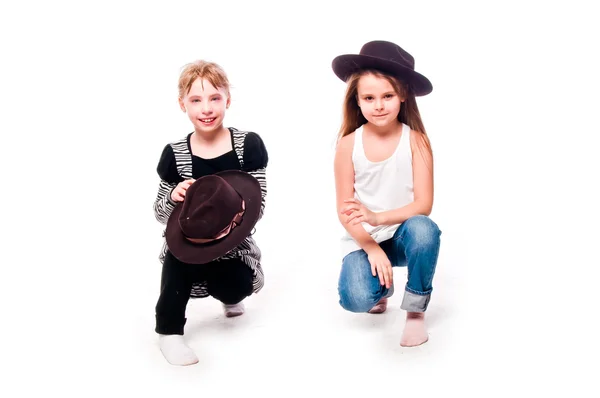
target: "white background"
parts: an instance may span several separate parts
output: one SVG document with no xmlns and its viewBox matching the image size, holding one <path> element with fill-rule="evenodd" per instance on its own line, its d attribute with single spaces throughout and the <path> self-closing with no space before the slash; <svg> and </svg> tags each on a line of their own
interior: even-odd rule
<svg viewBox="0 0 600 398">
<path fill-rule="evenodd" d="M 425 1 L 241 3 L 214 0 L 186 2 L 24 2 L 0 5 L 1 63 L 2 199 L 4 232 L 1 282 L 3 390 L 2 396 L 28 396 L 33 392 L 55 392 L 69 396 L 104 396 L 108 394 L 230 396 L 325 394 L 339 396 L 475 393 L 482 395 L 555 391 L 590 396 L 598 362 L 597 306 L 598 254 L 597 137 L 600 132 L 594 113 L 598 104 L 597 16 L 585 2 L 429 2 Z M 401 294 L 393 296 L 388 314 L 378 317 L 345 313 L 337 304 L 338 242 L 342 230 L 336 219 L 332 161 L 335 137 L 340 124 L 344 85 L 330 70 L 334 56 L 356 52 L 369 40 L 396 41 L 416 58 L 416 69 L 433 81 L 433 93 L 417 101 L 434 150 L 436 191 L 433 218 L 443 230 L 442 245 L 429 313 L 430 341 L 420 348 L 399 348 L 404 312 L 399 310 Z M 181 66 L 196 59 L 215 61 L 224 67 L 234 88 L 225 125 L 260 133 L 269 151 L 267 210 L 256 235 L 262 251 L 267 284 L 260 294 L 247 299 L 247 315 L 227 321 L 214 299 L 196 300 L 189 305 L 186 338 L 201 360 L 196 366 L 181 369 L 168 365 L 159 352 L 153 328 L 160 273 L 161 225 L 153 218 L 152 205 L 158 185 L 156 166 L 164 145 L 192 131 L 188 119 L 177 107 L 177 81 Z"/>
</svg>

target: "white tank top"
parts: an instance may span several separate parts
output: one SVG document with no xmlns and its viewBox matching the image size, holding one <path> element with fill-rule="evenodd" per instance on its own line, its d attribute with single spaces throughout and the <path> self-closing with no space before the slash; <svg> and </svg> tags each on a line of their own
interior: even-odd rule
<svg viewBox="0 0 600 398">
<path fill-rule="evenodd" d="M 362 203 L 373 212 L 381 212 L 399 208 L 414 202 L 412 162 L 412 155 L 410 143 L 410 127 L 403 123 L 401 138 L 393 154 L 385 160 L 378 162 L 371 162 L 366 157 L 363 144 L 363 126 L 359 127 L 355 132 L 355 136 L 352 157 L 355 173 L 354 189 L 355 193 L 354 197 Z M 379 243 L 392 237 L 400 224 L 373 227 L 363 221 L 362 225 L 375 241 Z M 346 230 L 341 242 L 342 257 L 353 251 L 362 249 Z"/>
</svg>

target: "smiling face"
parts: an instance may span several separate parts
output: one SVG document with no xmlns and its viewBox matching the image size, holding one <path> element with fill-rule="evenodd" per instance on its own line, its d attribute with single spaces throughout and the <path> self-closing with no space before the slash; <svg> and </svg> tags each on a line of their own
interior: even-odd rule
<svg viewBox="0 0 600 398">
<path fill-rule="evenodd" d="M 398 115 L 400 111 L 401 105 L 404 100 L 387 78 L 368 73 L 361 76 L 357 85 L 357 102 L 362 114 L 368 122 L 378 127 L 386 127 L 398 123 Z"/>
<path fill-rule="evenodd" d="M 189 91 L 181 98 L 179 98 L 179 103 L 182 111 L 186 112 L 197 133 L 214 133 L 221 129 L 225 115 L 226 110 L 230 104 L 230 98 L 226 89 L 221 87 L 217 88 L 206 79 L 202 78 L 198 78 L 192 84 Z"/>
</svg>

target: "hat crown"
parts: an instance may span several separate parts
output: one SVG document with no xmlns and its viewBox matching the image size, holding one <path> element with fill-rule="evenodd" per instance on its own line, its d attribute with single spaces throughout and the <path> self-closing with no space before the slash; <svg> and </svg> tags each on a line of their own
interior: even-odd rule
<svg viewBox="0 0 600 398">
<path fill-rule="evenodd" d="M 192 184 L 188 189 L 185 196 L 182 210 L 179 216 L 179 222 L 182 233 L 189 238 L 196 239 L 209 239 L 213 238 L 230 224 L 236 214 L 242 210 L 242 198 L 234 188 L 222 178 L 218 176 L 212 175 L 203 178 Z"/>
<path fill-rule="evenodd" d="M 367 43 L 361 48 L 360 55 L 365 55 L 383 59 L 397 63 L 403 66 L 414 70 L 414 58 L 407 52 L 395 43 L 384 41 L 373 41 L 368 43 Z"/>
<path fill-rule="evenodd" d="M 215 174 L 202 176 L 189 186 L 183 200 L 174 207 L 168 219 L 165 234 L 167 248 L 176 259 L 187 264 L 207 264 L 229 253 L 241 244 L 252 234 L 252 230 L 261 216 L 262 204 L 262 190 L 259 180 L 247 172 L 239 170 L 226 170 Z"/>
</svg>

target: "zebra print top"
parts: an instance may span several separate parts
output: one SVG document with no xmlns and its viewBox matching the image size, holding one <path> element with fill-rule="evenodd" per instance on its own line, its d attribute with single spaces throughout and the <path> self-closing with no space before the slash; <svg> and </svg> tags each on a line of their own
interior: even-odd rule
<svg viewBox="0 0 600 398">
<path fill-rule="evenodd" d="M 258 134 L 251 132 L 240 131 L 234 128 L 229 128 L 232 139 L 233 151 L 216 158 L 215 160 L 222 158 L 219 162 L 215 162 L 211 159 L 206 160 L 192 156 L 189 141 L 192 132 L 185 137 L 166 146 L 161 157 L 157 170 L 161 180 L 159 184 L 158 192 L 154 205 L 155 218 L 164 226 L 177 203 L 171 201 L 171 192 L 177 184 L 185 179 L 195 178 L 229 169 L 235 169 L 245 171 L 254 176 L 260 182 L 262 198 L 259 220 L 263 216 L 267 191 L 266 180 L 266 168 L 268 161 L 268 155 L 263 142 Z M 264 284 L 264 276 L 260 262 L 261 258 L 261 253 L 252 236 L 248 236 L 241 244 L 234 249 L 215 261 L 228 258 L 239 258 L 253 270 L 253 292 L 256 293 L 261 290 Z M 206 281 L 201 281 L 193 284 L 190 298 L 196 298 L 208 297 Z M 159 255 L 159 261 L 163 264 L 168 248 L 164 238 L 162 250 Z M 163 229 L 163 239 L 166 234 Z"/>
</svg>

